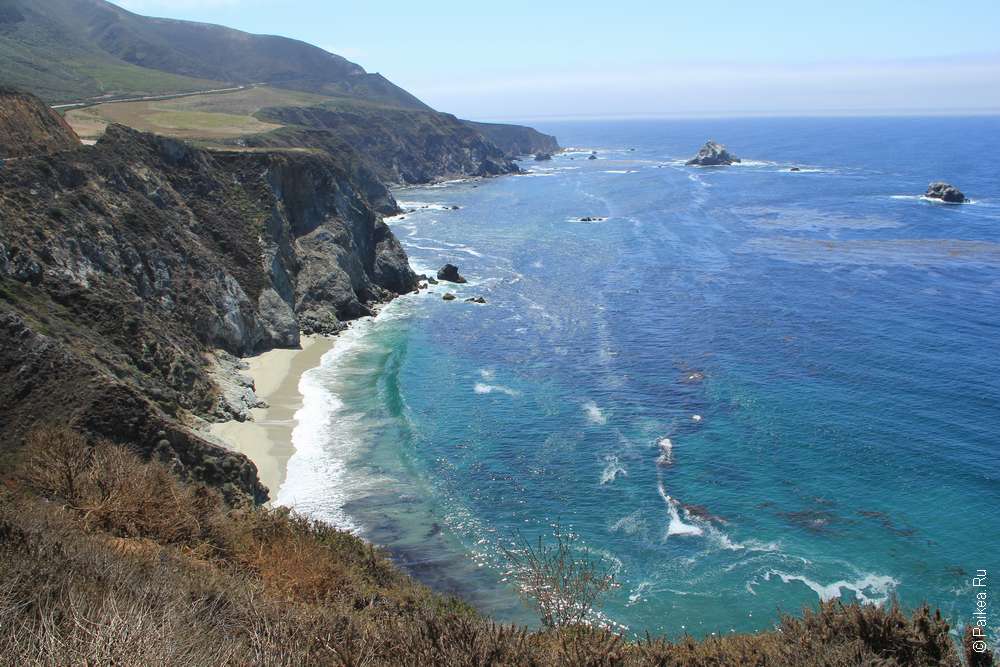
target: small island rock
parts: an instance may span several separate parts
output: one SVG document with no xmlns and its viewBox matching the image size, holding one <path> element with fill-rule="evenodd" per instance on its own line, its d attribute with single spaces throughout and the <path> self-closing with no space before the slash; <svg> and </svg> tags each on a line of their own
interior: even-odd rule
<svg viewBox="0 0 1000 667">
<path fill-rule="evenodd" d="M 459 274 L 458 268 L 454 265 L 449 263 L 444 265 L 437 273 L 437 279 L 439 280 L 457 283 L 467 283 L 466 279 Z"/>
<path fill-rule="evenodd" d="M 687 161 L 685 165 L 692 166 L 725 166 L 741 162 L 741 159 L 729 153 L 725 146 L 709 139 L 695 157 Z"/>
<path fill-rule="evenodd" d="M 450 293 L 445 293 L 442 298 L 446 301 L 452 301 L 456 299 L 457 298 L 454 294 Z"/>
<path fill-rule="evenodd" d="M 539 162 L 552 160 L 553 157 L 551 153 L 539 153 L 534 156 L 534 160 Z"/>
<path fill-rule="evenodd" d="M 938 199 L 950 203 L 966 203 L 968 200 L 964 194 L 957 188 L 945 182 L 933 182 L 928 187 L 925 197 L 934 199 Z"/>
<path fill-rule="evenodd" d="M 464 300 L 469 303 L 486 304 L 486 299 L 481 296 L 476 297 L 472 297 Z"/>
</svg>

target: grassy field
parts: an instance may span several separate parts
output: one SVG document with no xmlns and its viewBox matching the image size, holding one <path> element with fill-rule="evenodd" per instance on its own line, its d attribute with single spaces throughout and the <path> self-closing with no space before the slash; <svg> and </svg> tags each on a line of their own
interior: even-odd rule
<svg viewBox="0 0 1000 667">
<path fill-rule="evenodd" d="M 266 132 L 279 128 L 279 124 L 261 121 L 253 116 L 261 109 L 273 106 L 313 106 L 329 101 L 327 97 L 263 86 L 240 91 L 189 96 L 166 100 L 108 103 L 68 112 L 65 117 L 83 139 L 97 139 L 109 123 L 119 123 L 141 130 L 184 139 L 208 141 L 229 139 Z"/>
</svg>

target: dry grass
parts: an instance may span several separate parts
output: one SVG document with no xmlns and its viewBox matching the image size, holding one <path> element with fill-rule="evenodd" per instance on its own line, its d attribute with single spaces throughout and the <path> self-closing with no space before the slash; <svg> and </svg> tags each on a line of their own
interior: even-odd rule
<svg viewBox="0 0 1000 667">
<path fill-rule="evenodd" d="M 101 136 L 109 123 L 119 123 L 144 131 L 185 139 L 206 140 L 222 140 L 270 131 L 282 125 L 259 120 L 254 115 L 263 108 L 278 106 L 311 106 L 329 101 L 327 97 L 261 86 L 239 91 L 187 96 L 164 100 L 107 103 L 67 112 L 66 119 L 82 138 L 95 139 Z"/>
<path fill-rule="evenodd" d="M 603 629 L 574 624 L 538 632 L 491 623 L 458 601 L 433 594 L 398 571 L 380 552 L 349 534 L 279 511 L 227 508 L 213 491 L 179 483 L 161 463 L 141 461 L 127 449 L 106 443 L 88 444 L 71 433 L 49 430 L 36 433 L 20 479 L 0 495 L 0 664 L 233 665 L 817 665 L 960 665 L 946 622 L 925 608 L 908 617 L 900 610 L 827 603 L 797 619 L 785 618 L 777 631 L 697 640 L 631 642 Z"/>
</svg>

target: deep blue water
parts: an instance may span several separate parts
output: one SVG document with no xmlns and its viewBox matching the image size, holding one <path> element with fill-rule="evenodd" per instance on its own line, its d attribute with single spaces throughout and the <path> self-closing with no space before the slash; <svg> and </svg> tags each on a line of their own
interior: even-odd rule
<svg viewBox="0 0 1000 667">
<path fill-rule="evenodd" d="M 1000 182 L 992 158 L 1000 153 L 1000 118 L 889 119 L 885 118 L 566 123 L 539 127 L 580 150 L 542 164 L 526 160 L 527 176 L 401 190 L 396 196 L 410 212 L 390 222 L 418 269 L 429 272 L 450 260 L 471 282 L 396 301 L 377 320 L 357 325 L 303 384 L 306 399 L 282 501 L 350 527 L 394 550 L 413 572 L 442 588 L 456 590 L 503 619 L 531 622 L 506 575 L 497 545 L 550 532 L 556 523 L 579 534 L 587 549 L 613 563 L 622 586 L 601 610 L 605 618 L 632 631 L 711 633 L 768 628 L 779 615 L 833 596 L 881 603 L 893 594 L 910 606 L 927 599 L 960 623 L 970 621 L 975 602 L 969 576 L 1000 567 Z M 682 165 L 709 137 L 725 143 L 748 163 L 719 170 Z M 930 181 L 940 178 L 957 184 L 975 203 L 950 207 L 918 199 Z M 440 300 L 445 290 L 488 299 L 486 306 Z M 583 215 L 607 218 L 594 224 L 577 222 Z"/>
</svg>

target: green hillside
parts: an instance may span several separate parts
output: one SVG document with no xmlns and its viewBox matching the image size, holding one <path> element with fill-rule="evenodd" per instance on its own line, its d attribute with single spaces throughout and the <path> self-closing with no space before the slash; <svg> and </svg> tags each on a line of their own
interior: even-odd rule
<svg viewBox="0 0 1000 667">
<path fill-rule="evenodd" d="M 210 89 L 233 84 L 266 83 L 283 88 L 327 95 L 343 95 L 402 107 L 427 109 L 421 101 L 377 74 L 371 74 L 346 59 L 300 41 L 274 36 L 253 35 L 221 26 L 139 16 L 102 0 L 0 0 L 0 83 L 32 91 L 50 102 L 76 101 L 106 95 L 140 95 Z"/>
</svg>

